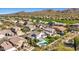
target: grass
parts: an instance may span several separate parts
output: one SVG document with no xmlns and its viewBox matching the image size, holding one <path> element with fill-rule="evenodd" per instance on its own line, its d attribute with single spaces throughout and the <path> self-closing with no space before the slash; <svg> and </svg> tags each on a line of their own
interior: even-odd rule
<svg viewBox="0 0 79 59">
<path fill-rule="evenodd" d="M 37 23 L 41 20 L 41 21 L 46 22 L 56 22 L 68 24 L 72 24 L 79 23 L 79 20 L 69 20 L 61 19 L 63 20 L 59 19 L 54 19 L 56 20 L 52 19 L 37 19 L 39 18 L 33 20 L 36 20 Z"/>
<path fill-rule="evenodd" d="M 59 36 L 53 36 L 55 37 L 47 36 L 45 39 L 46 42 L 47 40 L 48 44 L 55 41 L 56 40 L 60 38 Z"/>
<path fill-rule="evenodd" d="M 71 24 L 79 23 L 79 21 L 77 20 L 54 20 L 54 21 L 62 23 Z"/>
<path fill-rule="evenodd" d="M 64 44 L 61 44 L 61 43 L 56 46 L 58 47 L 54 47 L 54 49 L 52 50 L 57 51 L 74 51 L 74 48 L 66 47 L 65 48 Z"/>
</svg>

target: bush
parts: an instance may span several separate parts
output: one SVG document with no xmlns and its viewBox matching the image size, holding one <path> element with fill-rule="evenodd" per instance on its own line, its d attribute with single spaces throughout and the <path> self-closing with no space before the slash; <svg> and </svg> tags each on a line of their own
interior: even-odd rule
<svg viewBox="0 0 79 59">
<path fill-rule="evenodd" d="M 31 30 L 30 29 L 29 27 L 24 27 L 21 29 L 23 33 L 24 31 L 25 33 Z"/>
</svg>

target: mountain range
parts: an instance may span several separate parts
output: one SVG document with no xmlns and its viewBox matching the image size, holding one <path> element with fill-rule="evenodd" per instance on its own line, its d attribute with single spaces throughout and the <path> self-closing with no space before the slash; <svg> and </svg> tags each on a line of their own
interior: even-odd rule
<svg viewBox="0 0 79 59">
<path fill-rule="evenodd" d="M 31 12 L 25 12 L 23 11 L 11 14 L 5 14 L 0 16 L 8 16 L 6 15 L 11 16 L 18 16 L 16 15 L 21 16 L 30 16 L 28 15 L 33 16 L 51 16 L 52 18 L 61 19 L 79 19 L 79 8 L 68 8 L 66 9 L 61 11 L 57 10 L 50 10 L 52 9 L 39 11 Z"/>
</svg>

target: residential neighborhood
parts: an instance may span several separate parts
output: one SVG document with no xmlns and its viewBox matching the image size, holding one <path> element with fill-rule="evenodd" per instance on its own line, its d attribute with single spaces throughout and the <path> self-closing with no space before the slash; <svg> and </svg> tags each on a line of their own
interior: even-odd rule
<svg viewBox="0 0 79 59">
<path fill-rule="evenodd" d="M 53 15 L 55 14 L 50 11 L 52 10 L 48 11 L 47 12 L 49 12 L 50 14 L 50 12 L 53 14 L 51 15 L 46 15 L 46 13 L 43 15 L 43 13 L 41 10 L 42 15 L 39 16 L 40 13 L 37 13 L 33 15 L 30 12 L 30 15 L 27 15 L 24 11 L 22 14 L 22 11 L 19 15 L 19 13 L 13 14 L 1 15 L 0 18 L 0 51 L 78 51 L 79 49 L 79 20 L 77 18 L 73 19 L 72 17 L 71 21 L 66 14 L 64 15 L 63 16 L 61 15 L 59 16 L 59 13 L 58 12 L 54 12 L 57 13 L 58 13 L 57 15 Z M 46 12 L 47 10 L 43 11 Z M 69 18 L 71 16 L 70 14 Z M 62 11 L 61 13 L 62 14 Z M 62 19 L 61 17 L 62 16 Z"/>
</svg>

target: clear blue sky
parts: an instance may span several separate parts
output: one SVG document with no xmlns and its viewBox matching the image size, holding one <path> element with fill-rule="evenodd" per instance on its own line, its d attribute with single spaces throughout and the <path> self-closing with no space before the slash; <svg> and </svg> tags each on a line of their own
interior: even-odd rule
<svg viewBox="0 0 79 59">
<path fill-rule="evenodd" d="M 0 8 L 0 14 L 7 14 L 19 12 L 23 11 L 27 12 L 31 12 L 44 10 L 50 9 L 55 10 L 64 10 L 64 8 Z"/>
</svg>

